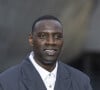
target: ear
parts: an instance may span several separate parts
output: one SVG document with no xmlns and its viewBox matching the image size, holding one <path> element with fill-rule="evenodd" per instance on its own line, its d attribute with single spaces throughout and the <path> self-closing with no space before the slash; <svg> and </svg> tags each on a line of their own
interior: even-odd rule
<svg viewBox="0 0 100 90">
<path fill-rule="evenodd" d="M 33 36 L 30 32 L 28 40 L 31 47 L 32 46 L 33 48 Z"/>
</svg>

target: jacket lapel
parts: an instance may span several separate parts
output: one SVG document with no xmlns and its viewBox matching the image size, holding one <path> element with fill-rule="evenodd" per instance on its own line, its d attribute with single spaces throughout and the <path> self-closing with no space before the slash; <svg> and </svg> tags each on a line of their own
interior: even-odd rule
<svg viewBox="0 0 100 90">
<path fill-rule="evenodd" d="M 57 77 L 55 85 L 55 89 L 53 90 L 74 90 L 72 89 L 72 85 L 71 76 L 69 70 L 68 71 L 66 67 L 63 66 L 66 66 L 59 61 L 57 75 Z"/>
<path fill-rule="evenodd" d="M 34 66 L 32 64 L 28 58 L 22 62 L 21 69 L 21 74 L 20 78 L 21 76 L 21 81 L 24 86 L 26 90 L 47 90 L 39 74 L 36 70 Z M 66 69 L 68 68 L 64 67 L 66 65 L 62 64 L 59 60 L 57 74 L 57 77 L 54 90 L 73 90 L 72 87 L 72 83 L 71 78 L 70 71 Z"/>
<path fill-rule="evenodd" d="M 21 75 L 22 79 L 21 77 L 23 85 L 28 89 L 25 90 L 41 90 L 39 89 L 44 90 L 46 90 L 46 88 L 39 74 L 34 67 L 28 58 L 26 59 L 28 60 L 24 60 L 24 61 L 21 66 L 22 66 L 21 69 Z"/>
</svg>

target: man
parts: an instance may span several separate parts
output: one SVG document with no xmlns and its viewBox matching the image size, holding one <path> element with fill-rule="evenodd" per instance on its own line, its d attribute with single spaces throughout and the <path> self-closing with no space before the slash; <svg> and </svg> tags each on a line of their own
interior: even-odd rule
<svg viewBox="0 0 100 90">
<path fill-rule="evenodd" d="M 31 53 L 27 56 L 23 62 L 18 65 L 15 66 L 2 73 L 0 76 L 0 90 L 92 90 L 89 80 L 89 79 L 86 75 L 79 71 L 59 61 L 59 54 L 60 54 L 63 43 L 63 30 L 62 23 L 55 17 L 50 15 L 46 15 L 37 19 L 33 24 L 32 28 L 32 32 L 29 36 L 29 42 L 33 49 Z"/>
</svg>

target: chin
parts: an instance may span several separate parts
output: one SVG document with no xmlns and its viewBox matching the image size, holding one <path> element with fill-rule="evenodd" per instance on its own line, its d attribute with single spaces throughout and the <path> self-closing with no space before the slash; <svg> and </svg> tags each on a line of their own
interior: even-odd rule
<svg viewBox="0 0 100 90">
<path fill-rule="evenodd" d="M 46 60 L 42 62 L 45 64 L 50 65 L 54 65 L 55 64 L 57 60 L 56 59 L 52 59 L 50 58 L 48 59 L 44 59 Z"/>
<path fill-rule="evenodd" d="M 53 65 L 57 62 L 52 62 L 48 61 L 50 62 L 46 61 L 48 62 L 44 62 L 44 65 Z"/>
</svg>

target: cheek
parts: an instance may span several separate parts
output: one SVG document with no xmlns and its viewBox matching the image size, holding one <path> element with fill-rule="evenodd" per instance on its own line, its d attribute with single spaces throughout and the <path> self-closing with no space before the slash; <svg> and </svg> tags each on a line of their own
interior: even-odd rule
<svg viewBox="0 0 100 90">
<path fill-rule="evenodd" d="M 59 41 L 58 43 L 57 41 L 57 45 L 60 47 L 64 46 L 63 45 L 63 41 Z"/>
<path fill-rule="evenodd" d="M 39 49 L 43 46 L 43 42 L 39 40 L 34 40 L 34 48 Z"/>
</svg>

